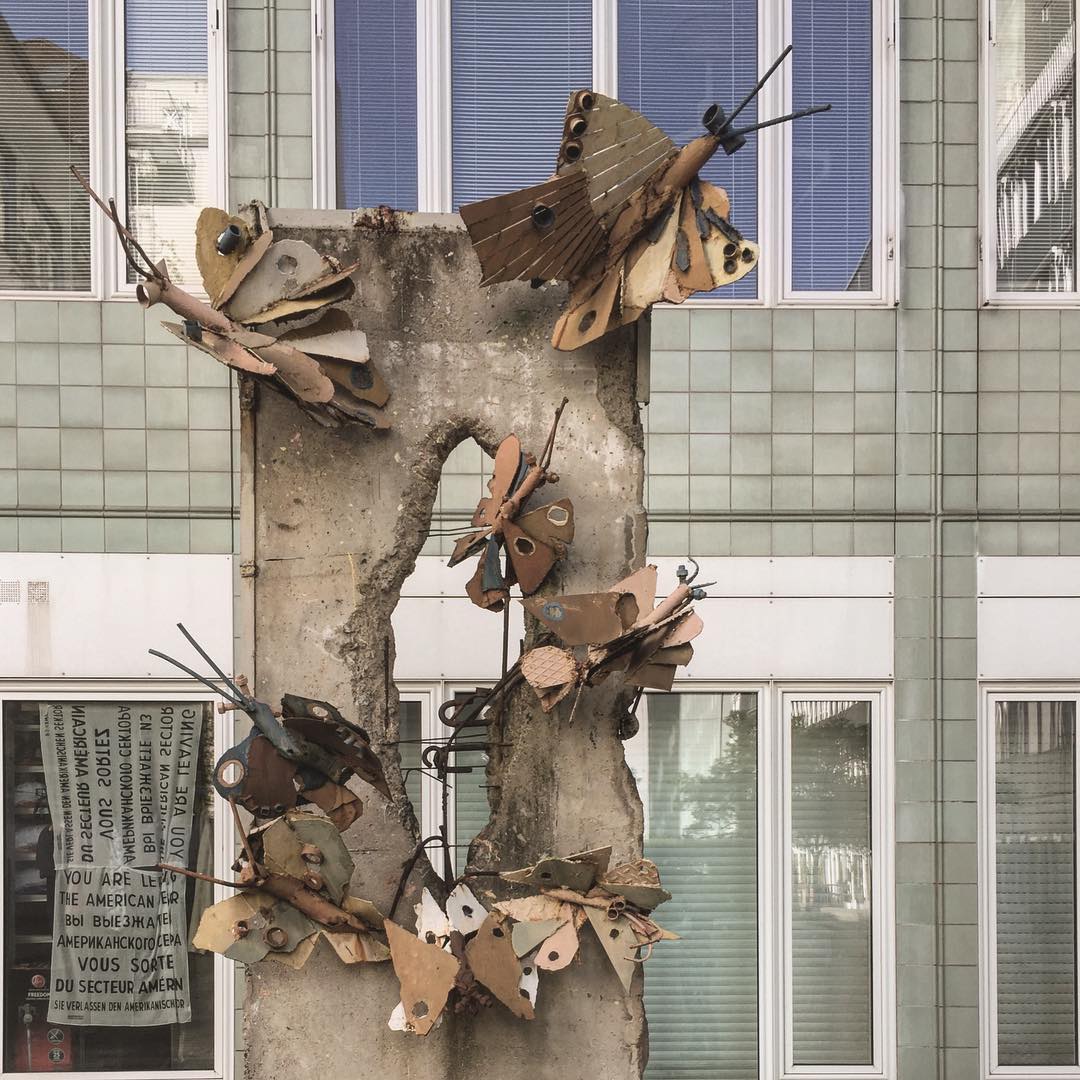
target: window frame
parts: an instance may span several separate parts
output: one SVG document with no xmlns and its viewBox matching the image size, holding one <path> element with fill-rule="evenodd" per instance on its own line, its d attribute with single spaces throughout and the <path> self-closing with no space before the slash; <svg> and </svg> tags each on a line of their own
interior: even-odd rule
<svg viewBox="0 0 1080 1080">
<path fill-rule="evenodd" d="M 715 695 L 755 693 L 758 701 L 757 776 L 758 878 L 758 1074 L 761 1080 L 805 1080 L 809 1077 L 842 1077 L 846 1080 L 889 1080 L 896 1076 L 897 1045 L 895 973 L 896 937 L 894 910 L 895 868 L 892 685 L 878 681 L 786 681 L 681 679 L 675 682 L 671 693 Z M 872 899 L 873 1039 L 875 1058 L 873 1066 L 795 1066 L 791 1063 L 790 888 L 789 800 L 790 770 L 790 728 L 781 724 L 790 698 L 825 700 L 866 700 L 871 702 L 871 745 Z M 401 680 L 396 682 L 401 700 L 419 700 L 422 704 L 422 732 L 438 734 L 437 704 L 452 698 L 456 690 L 475 688 L 476 683 L 448 680 L 421 681 Z M 413 808 L 426 836 L 438 833 L 438 782 L 424 776 L 421 808 Z M 647 767 L 648 697 L 660 692 L 648 692 L 638 735 L 644 742 Z M 448 833 L 451 845 L 455 845 L 454 799 L 449 800 Z M 647 816 L 648 775 L 639 786 Z"/>
<path fill-rule="evenodd" d="M 104 197 L 114 196 L 121 219 L 126 217 L 125 15 L 125 0 L 88 0 L 88 32 L 89 184 Z M 209 173 L 212 187 L 207 197 L 218 206 L 228 206 L 228 157 L 227 36 L 224 0 L 205 0 L 207 13 Z M 111 226 L 95 207 L 91 213 L 88 240 L 90 247 L 90 284 L 87 290 L 0 289 L 0 299 L 29 300 L 135 300 L 135 284 L 126 282 L 126 263 Z M 189 284 L 202 296 L 201 283 Z"/>
<path fill-rule="evenodd" d="M 216 756 L 235 741 L 232 713 L 217 709 L 225 700 L 199 688 L 195 680 L 95 680 L 20 679 L 0 681 L 0 723 L 4 704 L 11 701 L 73 701 L 86 702 L 139 701 L 202 702 L 211 704 L 214 750 Z M 232 1080 L 234 1073 L 234 1047 L 235 972 L 233 963 L 220 954 L 213 954 L 216 1003 L 214 1013 L 214 1045 L 215 1067 L 211 1070 L 139 1071 L 140 1080 Z M 224 875 L 235 857 L 233 823 L 218 801 L 214 808 L 213 822 L 215 875 Z M 0 1080 L 114 1080 L 117 1076 L 135 1078 L 135 1071 L 72 1071 L 41 1073 L 6 1071 L 0 1055 Z M 0 1002 L 5 991 L 6 955 L 0 941 Z M 213 898 L 216 903 L 236 893 L 216 883 L 213 887 Z M 0 1047 L 5 1037 L 6 1009 L 0 1009 Z M 0 775 L 0 798 L 7 797 Z M 3 855 L 3 838 L 0 834 L 0 859 Z"/>
<path fill-rule="evenodd" d="M 1076 281 L 1080 264 L 1077 260 L 1077 249 L 1080 245 L 1080 197 L 1075 180 L 1077 155 L 1074 144 L 1074 249 L 1073 257 L 1074 289 L 1070 292 L 1010 292 L 998 289 L 996 261 L 997 249 L 997 180 L 993 141 L 995 119 L 994 86 L 994 47 L 996 43 L 996 0 L 979 0 L 979 64 L 978 199 L 979 203 L 977 249 L 980 307 L 1056 309 L 1080 305 L 1080 282 Z M 1073 0 L 1074 28 L 1078 4 Z M 1076 83 L 1076 57 L 1074 53 L 1074 87 Z M 1076 118 L 1074 109 L 1074 143 L 1076 135 Z"/>
<path fill-rule="evenodd" d="M 876 248 L 873 261 L 874 289 L 863 292 L 801 292 L 791 289 L 791 173 L 790 125 L 763 130 L 759 137 L 758 170 L 758 240 L 766 251 L 779 251 L 783 257 L 765 261 L 770 273 L 758 268 L 759 296 L 755 298 L 691 297 L 683 306 L 710 308 L 787 307 L 889 307 L 897 304 L 898 242 L 899 81 L 896 42 L 898 0 L 883 0 L 873 5 L 873 201 L 872 236 Z M 418 212 L 453 213 L 452 186 L 450 0 L 417 0 L 417 122 Z M 314 204 L 319 210 L 336 208 L 335 102 L 333 0 L 313 0 L 312 98 L 313 102 L 312 152 Z M 618 95 L 618 0 L 593 0 L 593 90 L 612 96 Z M 786 45 L 791 24 L 791 0 L 758 0 L 758 71 L 764 71 Z M 777 115 L 790 110 L 790 64 L 761 91 L 761 115 Z"/>
<path fill-rule="evenodd" d="M 994 708 L 999 701 L 1070 701 L 1074 703 L 1078 728 L 1080 724 L 1080 689 L 1074 684 L 1047 682 L 1008 683 L 987 682 L 980 684 L 977 745 L 978 777 L 978 859 L 979 965 L 980 1073 L 987 1080 L 1002 1077 L 1022 1078 L 1026 1080 L 1059 1080 L 1066 1077 L 1080 1077 L 1080 1056 L 1076 1065 L 1042 1066 L 1008 1066 L 998 1064 L 998 1048 L 996 858 L 996 761 L 994 731 Z M 1076 927 L 1076 940 L 1080 942 L 1080 880 L 1074 882 L 1074 923 Z M 1074 764 L 1074 792 L 1080 801 L 1080 743 L 1079 739 Z M 1080 971 L 1077 967 L 1077 1034 L 1080 1041 Z M 1080 820 L 1075 820 L 1075 831 L 1080 842 Z"/>
</svg>

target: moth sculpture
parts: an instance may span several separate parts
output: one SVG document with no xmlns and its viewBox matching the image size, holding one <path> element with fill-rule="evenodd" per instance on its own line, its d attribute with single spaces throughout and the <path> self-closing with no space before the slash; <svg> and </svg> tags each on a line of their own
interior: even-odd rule
<svg viewBox="0 0 1080 1080">
<path fill-rule="evenodd" d="M 826 110 L 830 105 L 812 106 L 775 119 L 739 127 L 733 123 L 791 51 L 790 44 L 746 97 L 728 115 L 715 103 L 702 116 L 707 133 L 680 148 L 662 131 L 631 107 L 589 89 L 570 94 L 555 174 L 545 183 L 465 206 L 460 211 L 481 264 L 483 286 L 518 279 L 538 284 L 557 279 L 570 282 L 570 298 L 551 338 L 556 349 L 573 350 L 619 326 L 633 322 L 658 300 L 680 303 L 692 294 L 735 282 L 757 266 L 759 249 L 731 223 L 729 194 L 698 176 L 701 170 L 721 147 L 729 156 L 743 146 L 750 132 Z"/>
<path fill-rule="evenodd" d="M 335 427 L 354 422 L 377 428 L 389 426 L 382 409 L 391 395 L 371 361 L 365 333 L 356 329 L 347 313 L 334 305 L 351 297 L 356 290 L 352 277 L 358 264 L 345 267 L 301 240 L 275 238 L 266 221 L 266 208 L 254 203 L 249 217 L 235 216 L 216 208 L 204 208 L 196 222 L 195 255 L 209 303 L 193 295 L 171 280 L 165 261 L 154 262 L 122 222 L 112 199 L 106 204 L 73 167 L 75 176 L 112 223 L 127 261 L 139 280 L 135 294 L 144 309 L 163 302 L 182 322 L 162 325 L 179 339 L 291 399 L 321 426 Z"/>
<path fill-rule="evenodd" d="M 223 682 L 218 687 L 177 660 L 156 650 L 148 651 L 209 686 L 228 700 L 225 709 L 240 709 L 252 719 L 253 729 L 239 744 L 224 751 L 214 767 L 213 782 L 221 797 L 243 807 L 258 819 L 275 818 L 307 802 L 318 806 L 340 832 L 349 827 L 362 813 L 363 803 L 345 784 L 355 774 L 389 799 L 390 793 L 379 759 L 371 749 L 369 736 L 363 728 L 346 720 L 333 704 L 286 693 L 278 710 L 251 695 L 244 678 L 229 679 L 180 623 L 179 630 Z"/>
<path fill-rule="evenodd" d="M 493 473 L 488 485 L 490 496 L 480 500 L 471 522 L 475 530 L 461 537 L 456 544 L 448 565 L 453 566 L 479 552 L 478 568 L 466 587 L 467 596 L 479 607 L 500 612 L 509 596 L 509 587 L 516 582 L 525 596 L 537 590 L 558 559 L 562 557 L 574 534 L 574 517 L 572 502 L 565 498 L 520 514 L 527 501 L 544 484 L 557 482 L 559 478 L 550 468 L 556 431 L 567 398 L 557 408 L 552 427 L 539 459 L 523 451 L 518 437 L 512 433 L 504 439 L 496 452 Z"/>
<path fill-rule="evenodd" d="M 534 648 L 521 657 L 519 668 L 538 696 L 546 713 L 573 691 L 602 681 L 615 671 L 624 672 L 627 684 L 641 688 L 671 690 L 677 668 L 688 663 L 693 655 L 692 640 L 699 635 L 704 625 L 690 603 L 705 597 L 704 586 L 693 585 L 697 570 L 691 576 L 684 566 L 678 569 L 679 585 L 665 598 L 656 604 L 657 568 L 651 565 L 640 569 L 605 592 L 521 600 L 526 609 L 563 640 L 564 647 L 547 645 Z"/>
</svg>

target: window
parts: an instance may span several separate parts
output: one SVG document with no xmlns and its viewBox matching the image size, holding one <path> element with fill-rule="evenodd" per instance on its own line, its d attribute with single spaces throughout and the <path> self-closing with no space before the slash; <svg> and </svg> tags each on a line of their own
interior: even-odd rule
<svg viewBox="0 0 1080 1080">
<path fill-rule="evenodd" d="M 991 1073 L 1020 1076 L 1079 1075 L 1077 1001 L 1076 802 L 1077 790 L 1076 722 L 1079 694 L 1058 692 L 1000 693 L 989 691 L 985 697 L 981 747 L 983 764 L 983 870 L 983 974 L 988 1033 L 986 1050 Z"/>
<path fill-rule="evenodd" d="M 203 205 L 224 205 L 224 127 L 223 62 L 216 0 L 177 0 L 164 6 L 145 0 L 77 0 L 57 6 L 29 0 L 0 0 L 0 179 L 0 291 L 22 295 L 107 296 L 130 291 L 131 273 L 113 236 L 69 171 L 73 164 L 103 194 L 112 196 L 151 255 L 165 257 L 174 280 L 198 284 L 193 252 L 194 223 Z"/>
<path fill-rule="evenodd" d="M 552 173 L 568 92 L 586 85 L 617 96 L 643 113 L 681 144 L 703 133 L 701 115 L 711 102 L 733 107 L 790 39 L 795 55 L 739 118 L 764 119 L 811 104 L 832 102 L 832 112 L 753 135 L 736 156 L 716 155 L 704 175 L 731 191 L 735 224 L 762 242 L 767 256 L 755 273 L 703 300 L 770 304 L 892 302 L 894 273 L 895 163 L 893 4 L 854 0 L 760 0 L 757 4 L 723 0 L 560 0 L 539 6 L 522 0 L 462 0 L 446 5 L 397 0 L 370 14 L 366 0 L 333 0 L 330 45 L 316 45 L 316 79 L 328 98 L 316 127 L 317 190 L 347 208 L 390 200 L 401 208 L 446 213 L 463 204 L 541 181 Z"/>
<path fill-rule="evenodd" d="M 677 947 L 655 951 L 646 972 L 645 995 L 651 1037 L 647 1080 L 711 1080 L 718 1075 L 748 1080 L 794 1075 L 891 1076 L 893 1054 L 890 923 L 891 869 L 889 731 L 885 692 L 847 688 L 792 690 L 775 685 L 647 695 L 638 711 L 642 729 L 625 747 L 645 808 L 645 855 L 655 861 L 673 898 L 658 912 L 661 923 L 682 936 Z"/>
<path fill-rule="evenodd" d="M 985 50 L 983 108 L 984 146 L 982 251 L 985 295 L 990 301 L 1048 302 L 1077 297 L 1075 265 L 1076 229 L 1075 138 L 1075 0 L 989 0 L 989 39 Z"/>
<path fill-rule="evenodd" d="M 159 862 L 171 862 L 210 874 L 220 873 L 226 861 L 226 822 L 215 820 L 211 773 L 217 740 L 211 702 L 185 693 L 115 697 L 49 692 L 48 696 L 7 695 L 2 702 L 5 908 L 3 974 L 4 1020 L 3 1075 L 92 1072 L 111 1075 L 221 1077 L 226 1066 L 225 1017 L 231 1014 L 231 981 L 219 956 L 192 951 L 187 945 L 204 909 L 226 893 L 204 882 L 146 869 Z"/>
</svg>

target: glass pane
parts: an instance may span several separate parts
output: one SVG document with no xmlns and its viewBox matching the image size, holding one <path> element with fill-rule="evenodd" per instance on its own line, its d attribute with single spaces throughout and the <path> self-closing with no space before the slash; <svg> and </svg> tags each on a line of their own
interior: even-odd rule
<svg viewBox="0 0 1080 1080">
<path fill-rule="evenodd" d="M 1070 1065 L 1077 1064 L 1075 892 L 1075 703 L 1056 701 L 998 701 L 995 708 L 996 884 L 998 1032 L 998 1058 L 1001 1065 Z"/>
<path fill-rule="evenodd" d="M 742 0 L 618 0 L 618 75 L 620 100 L 639 111 L 680 145 L 706 133 L 701 118 L 708 105 L 718 103 L 727 111 L 752 88 L 757 79 L 757 3 Z M 703 178 L 726 189 L 731 199 L 731 221 L 750 239 L 758 238 L 757 185 L 757 133 L 749 135 L 746 145 L 730 157 L 719 151 L 701 173 Z M 734 284 L 704 295 L 750 298 L 757 296 L 757 270 Z M 739 124 L 757 121 L 756 99 L 739 115 Z"/>
<path fill-rule="evenodd" d="M 872 243 L 872 141 L 871 120 L 873 101 L 872 44 L 873 6 L 870 0 L 792 0 L 793 33 L 792 76 L 792 108 L 797 110 L 811 105 L 832 103 L 832 111 L 794 122 L 791 133 L 792 288 L 798 291 L 868 291 L 873 289 Z"/>
<path fill-rule="evenodd" d="M 866 701 L 797 701 L 790 701 L 791 765 L 791 970 L 793 1062 L 797 1065 L 871 1064 L 873 1060 L 872 1026 L 871 809 L 871 704 Z"/>
<path fill-rule="evenodd" d="M 373 207 L 383 204 L 402 210 L 417 210 L 417 128 L 416 0 L 334 0 L 336 111 L 337 205 L 341 208 Z"/>
<path fill-rule="evenodd" d="M 657 912 L 660 923 L 683 937 L 674 948 L 657 947 L 645 968 L 645 1002 L 649 1025 L 648 1080 L 758 1080 L 757 827 L 757 698 L 755 694 L 685 694 L 648 695 L 639 707 L 643 730 L 626 744 L 627 759 L 636 778 L 646 812 L 645 855 L 657 863 L 664 885 L 674 896 Z"/>
<path fill-rule="evenodd" d="M 569 94 L 592 85 L 592 0 L 547 0 L 542 5 L 529 0 L 454 0 L 451 6 L 452 74 L 453 208 L 543 181 L 554 173 Z"/>
<path fill-rule="evenodd" d="M 133 232 L 153 259 L 165 258 L 172 280 L 189 283 L 201 282 L 194 256 L 194 229 L 199 212 L 210 202 L 211 183 L 209 149 L 207 29 L 206 0 L 172 0 L 166 5 L 153 0 L 124 0 L 125 23 L 127 214 Z M 136 279 L 128 267 L 128 282 Z"/>
<path fill-rule="evenodd" d="M 86 177 L 89 173 L 88 51 L 87 2 L 76 0 L 57 5 L 39 0 L 0 0 L 0 289 L 51 290 L 87 290 L 91 287 L 89 198 L 70 174 L 72 164 Z"/>
<path fill-rule="evenodd" d="M 997 287 L 1003 291 L 1052 292 L 1075 289 L 1074 97 L 1075 93 L 1074 0 L 997 0 L 995 7 L 996 40 L 992 51 L 995 119 L 992 135 L 996 174 Z"/>
<path fill-rule="evenodd" d="M 88 1071 L 145 1073 L 151 1070 L 208 1070 L 214 1066 L 214 967 L 212 954 L 192 952 L 187 944 L 213 894 L 209 883 L 137 869 L 161 861 L 213 872 L 212 789 L 209 782 L 213 760 L 211 706 L 203 703 L 72 703 L 5 702 L 3 714 L 5 897 L 4 1068 L 15 1072 Z"/>
</svg>

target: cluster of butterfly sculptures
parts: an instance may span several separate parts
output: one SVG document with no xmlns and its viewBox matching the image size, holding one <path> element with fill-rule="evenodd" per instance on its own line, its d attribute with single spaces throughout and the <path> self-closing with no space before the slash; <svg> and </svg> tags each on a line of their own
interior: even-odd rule
<svg viewBox="0 0 1080 1080">
<path fill-rule="evenodd" d="M 340 835 L 362 814 L 363 803 L 347 782 L 357 776 L 387 799 L 391 792 L 367 733 L 326 701 L 285 694 L 278 710 L 253 696 L 243 678 L 230 679 L 180 625 L 181 632 L 220 679 L 220 686 L 163 653 L 150 651 L 207 685 L 252 719 L 252 731 L 215 763 L 213 784 L 232 809 L 243 851 L 234 866 L 238 894 L 206 909 L 192 943 L 247 964 L 270 959 L 299 969 L 323 937 L 345 964 L 391 960 L 402 990 L 388 1026 L 425 1036 L 448 1010 L 469 1013 L 497 1001 L 521 1019 L 534 1017 L 540 972 L 564 969 L 579 953 L 579 933 L 589 924 L 625 992 L 655 943 L 677 937 L 653 921 L 652 910 L 668 899 L 655 864 L 643 859 L 611 867 L 610 847 L 543 860 L 497 876 L 530 894 L 484 905 L 460 878 L 442 905 L 424 888 L 411 931 L 349 891 L 355 866 Z M 708 133 L 680 149 L 645 117 L 619 102 L 587 89 L 570 95 L 555 175 L 540 185 L 464 207 L 461 212 L 481 265 L 483 286 L 515 279 L 570 282 L 570 297 L 552 337 L 557 349 L 574 349 L 636 319 L 659 299 L 675 302 L 741 278 L 757 265 L 759 249 L 731 224 L 728 194 L 698 176 L 718 148 L 734 154 L 752 130 L 829 108 L 821 105 L 740 129 L 733 123 L 790 51 L 790 46 L 729 116 L 713 105 L 702 118 Z M 331 427 L 351 421 L 382 428 L 389 391 L 371 363 L 365 336 L 336 304 L 353 296 L 356 265 L 344 267 L 301 240 L 275 239 L 264 208 L 254 203 L 245 218 L 207 207 L 196 224 L 196 255 L 208 303 L 174 284 L 163 261 L 153 262 L 117 215 L 78 177 L 114 226 L 144 307 L 164 302 L 182 321 L 166 327 L 185 341 L 294 400 L 315 421 Z M 677 587 L 657 603 L 657 568 L 649 565 L 599 593 L 532 598 L 574 538 L 574 509 L 568 498 L 529 508 L 532 495 L 560 478 L 549 468 L 564 398 L 538 459 L 509 434 L 497 448 L 489 490 L 453 551 L 449 565 L 479 556 L 465 592 L 482 609 L 503 611 L 517 583 L 524 607 L 562 643 L 539 645 L 523 654 L 497 685 L 468 699 L 462 712 L 477 718 L 488 700 L 524 678 L 548 713 L 576 690 L 571 719 L 583 689 L 619 672 L 629 686 L 670 691 L 678 666 L 688 663 L 703 622 L 690 605 L 706 594 L 682 566 Z M 204 877 L 188 869 L 159 863 L 155 869 Z M 252 825 L 243 828 L 238 807 L 252 814 Z"/>
</svg>

